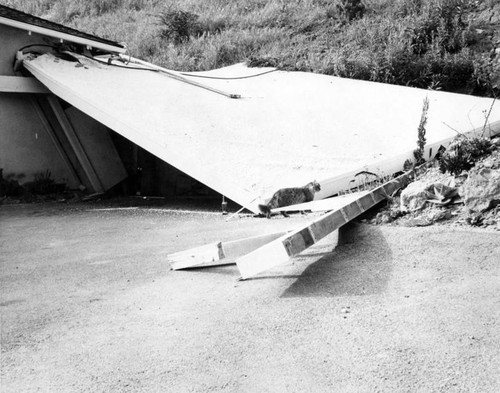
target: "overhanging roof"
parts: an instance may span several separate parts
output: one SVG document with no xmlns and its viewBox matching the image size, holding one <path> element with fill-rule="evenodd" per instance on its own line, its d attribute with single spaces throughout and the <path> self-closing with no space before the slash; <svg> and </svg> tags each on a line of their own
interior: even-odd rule
<svg viewBox="0 0 500 393">
<path fill-rule="evenodd" d="M 2 24 L 21 29 L 79 44 L 116 53 L 124 53 L 126 49 L 124 46 L 116 42 L 102 38 L 76 30 L 20 11 L 15 9 L 0 5 L 0 24 Z"/>
<path fill-rule="evenodd" d="M 457 133 L 481 130 L 485 122 L 485 113 L 491 112 L 489 120 L 494 134 L 500 130 L 500 106 L 490 99 L 338 78 L 308 73 L 250 69 L 240 65 L 203 73 L 176 75 L 175 79 L 165 73 L 116 67 L 80 57 L 80 65 L 47 54 L 25 62 L 25 67 L 54 93 L 104 124 L 150 152 L 224 195 L 255 212 L 258 204 L 279 188 L 303 185 L 316 178 L 323 187 L 318 197 L 325 197 L 352 186 L 355 174 L 362 170 L 369 170 L 382 176 L 401 170 L 404 160 L 411 157 L 416 146 L 417 130 L 425 96 L 430 102 L 427 125 L 427 158 L 435 154 L 439 145 L 450 141 Z M 182 82 L 182 78 L 236 96 L 240 95 L 241 99 L 232 99 L 204 88 Z"/>
</svg>

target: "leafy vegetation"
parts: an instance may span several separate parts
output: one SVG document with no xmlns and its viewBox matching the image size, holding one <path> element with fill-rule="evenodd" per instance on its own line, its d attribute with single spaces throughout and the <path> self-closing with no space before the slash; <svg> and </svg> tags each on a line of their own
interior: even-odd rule
<svg viewBox="0 0 500 393">
<path fill-rule="evenodd" d="M 344 18 L 349 22 L 363 17 L 366 10 L 366 7 L 361 0 L 340 0 L 336 6 L 339 13 Z"/>
<path fill-rule="evenodd" d="M 479 159 L 492 151 L 492 143 L 489 138 L 481 137 L 475 137 L 469 138 L 462 136 L 458 136 L 456 139 L 442 155 L 439 160 L 439 170 L 444 173 L 448 172 L 456 176 L 460 175 L 464 171 L 470 170 Z"/>
<path fill-rule="evenodd" d="M 0 0 L 0 2 L 61 23 L 120 42 L 126 42 L 132 55 L 169 68 L 188 71 L 213 69 L 246 60 L 250 65 L 270 65 L 289 70 L 299 70 L 386 83 L 494 96 L 497 89 L 492 75 L 497 74 L 498 62 L 493 62 L 490 55 L 494 47 L 490 36 L 481 35 L 481 27 L 475 16 L 491 3 L 472 0 L 236 0 L 230 2 L 219 0 L 71 0 Z"/>
</svg>

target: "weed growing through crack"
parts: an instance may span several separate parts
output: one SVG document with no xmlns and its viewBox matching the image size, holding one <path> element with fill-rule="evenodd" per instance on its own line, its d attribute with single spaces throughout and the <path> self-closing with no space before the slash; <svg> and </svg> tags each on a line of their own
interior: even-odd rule
<svg viewBox="0 0 500 393">
<path fill-rule="evenodd" d="M 412 169 L 424 163 L 425 161 L 424 156 L 426 141 L 426 127 L 428 116 L 429 104 L 429 100 L 427 96 L 423 102 L 422 112 L 419 124 L 417 130 L 417 148 L 413 152 L 415 162 L 413 162 L 409 159 L 406 160 L 403 165 L 404 170 L 407 171 Z"/>
<path fill-rule="evenodd" d="M 417 166 L 422 164 L 425 162 L 424 155 L 424 150 L 426 143 L 426 127 L 428 115 L 429 105 L 429 100 L 427 96 L 424 100 L 422 110 L 421 118 L 419 123 L 418 130 L 417 149 L 413 153 L 416 161 L 415 164 Z"/>
</svg>

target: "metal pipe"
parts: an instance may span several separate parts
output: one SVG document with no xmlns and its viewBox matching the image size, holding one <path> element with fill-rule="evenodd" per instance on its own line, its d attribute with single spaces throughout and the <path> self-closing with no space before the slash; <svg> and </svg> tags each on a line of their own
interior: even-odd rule
<svg viewBox="0 0 500 393">
<path fill-rule="evenodd" d="M 197 87 L 202 88 L 221 95 L 234 99 L 240 99 L 241 95 L 239 94 L 229 93 L 195 81 L 193 81 L 177 73 L 159 66 L 155 65 L 133 57 L 120 54 L 120 58 L 126 61 L 142 65 L 149 68 L 160 72 L 174 79 Z"/>
</svg>

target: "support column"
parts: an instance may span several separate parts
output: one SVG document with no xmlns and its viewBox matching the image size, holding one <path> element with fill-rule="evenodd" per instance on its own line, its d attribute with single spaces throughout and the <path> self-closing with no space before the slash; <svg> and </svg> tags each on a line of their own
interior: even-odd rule
<svg viewBox="0 0 500 393">
<path fill-rule="evenodd" d="M 65 113 L 57 97 L 51 94 L 47 99 L 71 146 L 84 172 L 87 177 L 92 188 L 95 193 L 102 193 L 105 191 L 103 186 L 85 151 L 79 140 L 77 135 Z"/>
</svg>

